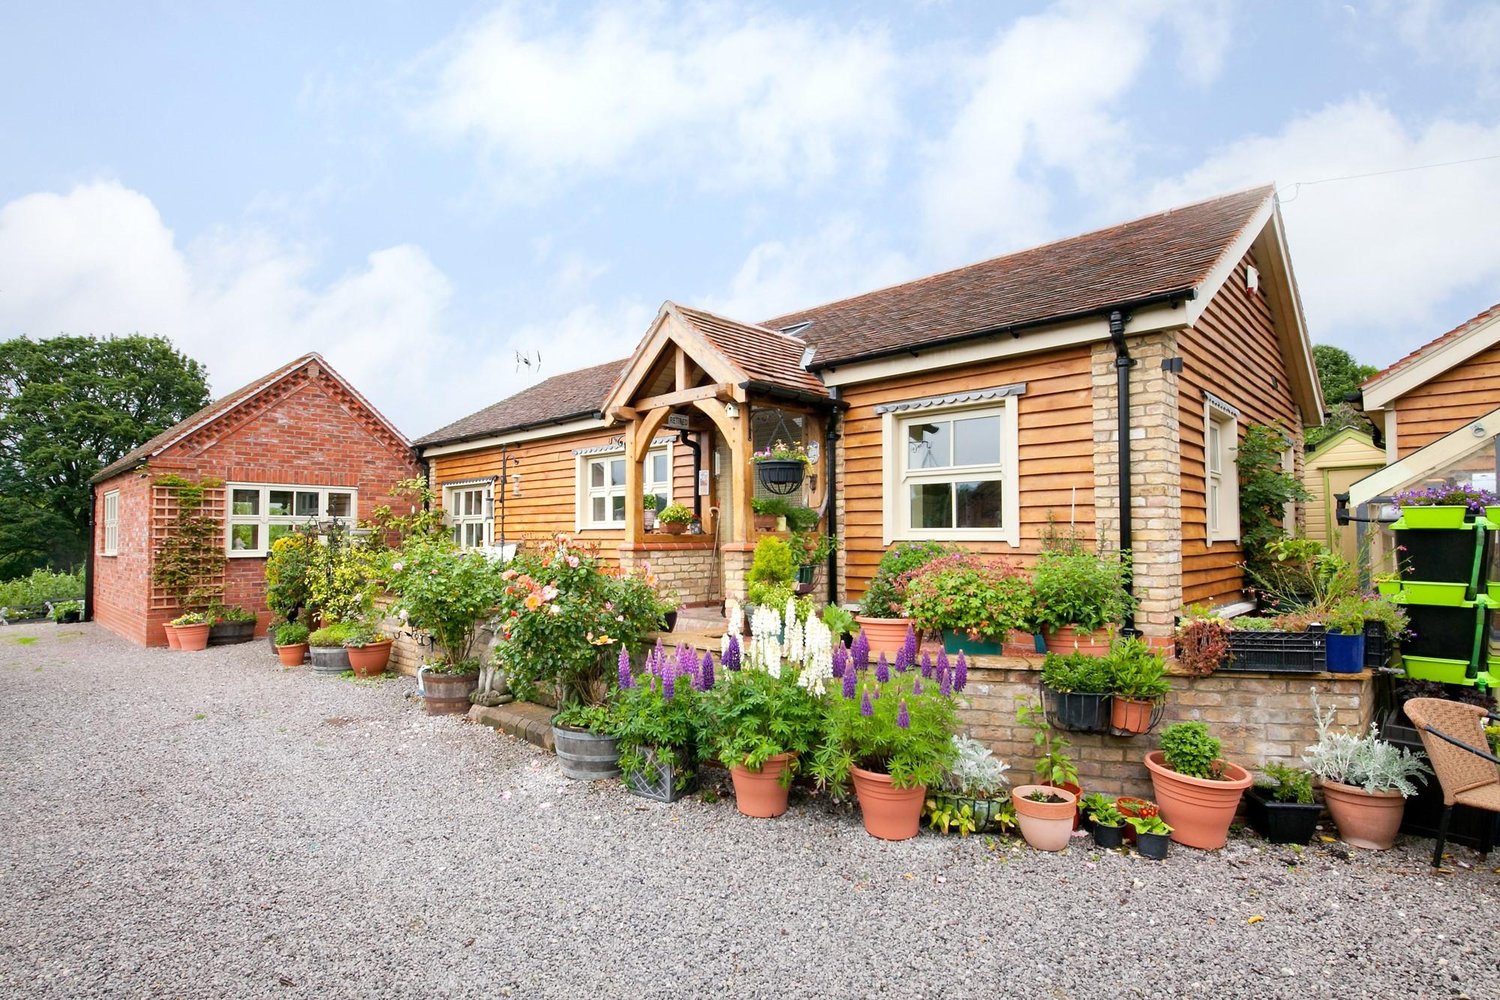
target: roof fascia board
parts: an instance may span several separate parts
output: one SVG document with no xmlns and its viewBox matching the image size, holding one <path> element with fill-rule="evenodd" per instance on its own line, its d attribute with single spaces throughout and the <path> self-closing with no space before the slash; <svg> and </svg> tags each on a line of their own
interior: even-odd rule
<svg viewBox="0 0 1500 1000">
<path fill-rule="evenodd" d="M 1323 398 L 1310 337 L 1287 245 L 1283 221 L 1273 195 L 1270 200 L 1273 209 L 1269 224 L 1264 227 L 1256 243 L 1262 265 L 1268 261 L 1273 265 L 1268 269 L 1262 266 L 1262 280 L 1273 315 L 1295 397 L 1301 409 L 1304 425 L 1322 425 L 1326 402 Z"/>
<path fill-rule="evenodd" d="M 1195 325 L 1200 319 L 1214 298 L 1233 274 L 1239 262 L 1250 250 L 1271 218 L 1274 198 L 1270 194 L 1248 219 L 1241 231 L 1227 247 L 1197 287 L 1198 296 L 1186 303 L 1189 325 Z"/>
<path fill-rule="evenodd" d="M 993 337 L 946 346 L 915 347 L 907 354 L 864 362 L 844 363 L 819 371 L 824 384 L 830 387 L 845 386 L 939 369 L 987 362 L 1108 340 L 1110 335 L 1107 318 L 1099 317 L 1026 330 L 1014 336 L 998 333 Z M 1132 314 L 1126 335 L 1131 336 L 1182 328 L 1186 325 L 1183 309 L 1162 304 L 1142 309 Z"/>
<path fill-rule="evenodd" d="M 1388 494 L 1411 481 L 1445 467 L 1472 451 L 1485 435 L 1476 436 L 1475 429 L 1487 425 L 1492 428 L 1500 426 L 1500 407 L 1475 420 L 1468 422 L 1441 438 L 1367 477 L 1352 484 L 1349 490 L 1351 508 Z"/>
<path fill-rule="evenodd" d="M 587 418 L 554 425 L 476 439 L 470 441 L 419 447 L 421 457 L 428 458 L 494 448 L 509 445 L 591 431 L 602 431 L 609 428 L 610 423 L 602 418 Z"/>
<path fill-rule="evenodd" d="M 682 350 L 716 382 L 737 384 L 746 380 L 748 375 L 731 362 L 691 325 L 680 313 L 671 300 L 664 302 L 647 334 L 637 346 L 624 370 L 602 402 L 601 408 L 606 414 L 621 406 L 627 406 L 655 364 L 663 349 L 670 344 Z"/>
<path fill-rule="evenodd" d="M 1362 391 L 1365 409 L 1387 408 L 1399 397 L 1500 342 L 1500 314 L 1484 322 L 1385 378 L 1368 383 Z"/>
</svg>

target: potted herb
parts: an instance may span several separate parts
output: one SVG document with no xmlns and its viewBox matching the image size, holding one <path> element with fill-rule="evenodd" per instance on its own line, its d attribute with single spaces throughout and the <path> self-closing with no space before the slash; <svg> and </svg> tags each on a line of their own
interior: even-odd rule
<svg viewBox="0 0 1500 1000">
<path fill-rule="evenodd" d="M 1045 551 L 1038 557 L 1033 576 L 1033 624 L 1043 633 L 1048 651 L 1064 653 L 1076 651 L 1102 654 L 1108 651 L 1110 639 L 1102 630 L 1118 625 L 1134 606 L 1125 586 L 1129 576 L 1129 558 L 1119 554 L 1094 553 L 1077 542 Z"/>
<path fill-rule="evenodd" d="M 617 662 L 619 685 L 612 698 L 612 732 L 618 741 L 619 767 L 631 793 L 661 802 L 674 802 L 696 786 L 702 724 L 702 692 L 712 688 L 714 681 L 713 663 L 708 653 L 700 664 L 692 647 L 682 643 L 669 655 L 659 643 L 646 657 L 642 675 L 632 676 L 628 651 L 621 649 Z"/>
<path fill-rule="evenodd" d="M 669 505 L 658 513 L 657 520 L 661 530 L 668 534 L 684 534 L 693 520 L 692 511 L 683 505 L 674 503 Z"/>
<path fill-rule="evenodd" d="M 1065 654 L 1049 653 L 1044 656 L 1041 681 L 1051 721 L 1062 729 L 1079 732 L 1106 732 L 1110 724 L 1110 694 L 1112 679 L 1105 659 L 1079 652 Z"/>
<path fill-rule="evenodd" d="M 1417 781 L 1423 781 L 1432 773 L 1425 761 L 1408 750 L 1379 738 L 1377 725 L 1372 724 L 1367 734 L 1357 735 L 1346 730 L 1331 730 L 1336 710 L 1321 711 L 1314 693 L 1313 706 L 1319 741 L 1306 749 L 1302 759 L 1320 779 L 1325 800 L 1342 840 L 1356 847 L 1385 851 L 1393 846 L 1402 818 L 1406 798 L 1418 793 Z"/>
<path fill-rule="evenodd" d="M 1125 818 L 1111 798 L 1101 793 L 1093 793 L 1082 798 L 1080 804 L 1086 823 L 1092 832 L 1096 845 L 1104 850 L 1121 847 L 1124 841 Z"/>
<path fill-rule="evenodd" d="M 1023 838 L 1033 849 L 1052 852 L 1065 851 L 1078 817 L 1078 798 L 1074 793 L 1060 787 L 1022 784 L 1012 791 L 1012 801 Z"/>
<path fill-rule="evenodd" d="M 1314 801 L 1311 772 L 1276 762 L 1267 762 L 1261 767 L 1263 778 L 1255 782 L 1245 793 L 1246 815 L 1252 828 L 1270 842 L 1306 844 L 1311 840 L 1323 807 Z"/>
<path fill-rule="evenodd" d="M 1032 613 L 1030 582 L 1024 573 L 1003 560 L 990 560 L 967 553 L 954 553 L 937 557 L 904 575 L 900 585 L 905 592 L 904 609 L 918 631 L 941 635 L 947 652 L 999 655 L 1011 630 L 1026 628 Z"/>
<path fill-rule="evenodd" d="M 795 664 L 785 664 L 775 673 L 754 664 L 738 669 L 738 645 L 723 659 L 726 668 L 706 700 L 706 745 L 709 752 L 730 770 L 738 810 L 747 817 L 770 818 L 782 815 L 787 810 L 789 787 L 802 759 L 808 756 L 817 744 L 821 710 L 817 699 L 799 682 L 800 672 Z"/>
<path fill-rule="evenodd" d="M 174 629 L 180 649 L 184 651 L 200 651 L 207 648 L 211 623 L 209 617 L 204 612 L 188 612 L 167 623 Z"/>
<path fill-rule="evenodd" d="M 1163 821 L 1158 814 L 1130 817 L 1128 821 L 1133 829 L 1137 850 L 1141 856 L 1155 860 L 1164 860 L 1168 853 L 1170 841 L 1176 839 L 1181 842 L 1180 838 L 1173 836 L 1174 828 Z"/>
<path fill-rule="evenodd" d="M 841 789 L 852 778 L 867 833 L 882 839 L 899 840 L 916 836 L 928 787 L 938 784 L 956 754 L 950 738 L 957 728 L 956 707 L 951 696 L 930 679 L 925 685 L 918 670 L 893 673 L 884 682 L 872 671 L 854 671 L 846 667 L 841 694 L 824 699 L 823 741 L 816 754 L 812 770 L 820 785 Z"/>
<path fill-rule="evenodd" d="M 1020 727 L 1031 730 L 1033 746 L 1039 751 L 1034 770 L 1038 784 L 1068 790 L 1077 800 L 1083 794 L 1076 765 L 1067 751 L 1071 744 L 1066 738 L 1054 735 L 1045 710 L 1024 697 L 1017 699 L 1017 722 Z M 1079 827 L 1079 818 L 1075 811 L 1073 829 Z"/>
<path fill-rule="evenodd" d="M 1222 760 L 1220 740 L 1210 735 L 1206 724 L 1199 722 L 1180 722 L 1166 728 L 1161 735 L 1161 748 L 1148 754 L 1145 761 L 1163 819 L 1174 828 L 1171 838 L 1186 846 L 1210 850 L 1223 847 L 1242 794 L 1252 781 L 1244 767 Z"/>
<path fill-rule="evenodd" d="M 299 622 L 286 622 L 276 628 L 274 638 L 279 659 L 282 665 L 288 667 L 300 666 L 305 660 L 309 651 L 308 638 L 310 633 L 306 625 Z"/>
<path fill-rule="evenodd" d="M 1006 789 L 1008 764 L 995 757 L 990 747 L 967 735 L 956 734 L 951 738 L 955 756 L 937 786 L 929 790 L 924 806 L 929 826 L 947 833 L 954 828 L 963 838 L 971 833 L 996 831 L 1004 824 L 1010 804 Z"/>
<path fill-rule="evenodd" d="M 943 544 L 934 542 L 908 542 L 897 544 L 884 553 L 863 598 L 861 613 L 856 619 L 869 644 L 871 653 L 894 655 L 905 643 L 907 634 L 915 625 L 905 612 L 906 599 L 905 583 L 915 571 L 934 559 L 950 554 L 951 550 Z"/>
<path fill-rule="evenodd" d="M 335 622 L 311 632 L 308 637 L 313 673 L 328 675 L 339 675 L 351 669 L 346 642 L 356 637 L 361 627 L 357 622 Z"/>
<path fill-rule="evenodd" d="M 652 530 L 655 526 L 657 518 L 658 497 L 653 494 L 645 494 L 642 501 L 643 509 L 643 525 L 646 530 Z"/>
<path fill-rule="evenodd" d="M 1145 640 L 1135 637 L 1116 640 L 1105 660 L 1111 693 L 1110 712 L 1110 726 L 1116 734 L 1138 735 L 1149 731 L 1154 723 L 1158 708 L 1171 688 L 1163 656 L 1153 652 Z"/>
<path fill-rule="evenodd" d="M 358 622 L 344 643 L 347 652 L 350 669 L 360 678 L 378 677 L 386 671 L 392 649 L 392 639 L 379 630 L 377 626 L 369 622 Z"/>
<path fill-rule="evenodd" d="M 754 453 L 751 458 L 761 484 L 771 492 L 780 495 L 789 495 L 800 487 L 812 463 L 804 445 L 799 442 L 789 443 L 783 440 L 776 440 L 770 447 Z"/>
<path fill-rule="evenodd" d="M 777 530 L 780 523 L 780 530 L 785 530 L 784 519 L 792 508 L 788 501 L 780 497 L 753 497 L 751 503 L 753 526 L 757 532 L 768 532 Z"/>
<path fill-rule="evenodd" d="M 1396 604 L 1377 594 L 1355 594 L 1346 596 L 1333 605 L 1323 616 L 1326 630 L 1327 656 L 1326 668 L 1329 672 L 1348 673 L 1360 673 L 1365 669 L 1366 624 L 1376 620 L 1385 624 L 1388 635 L 1398 635 L 1406 629 L 1409 620 Z"/>
</svg>

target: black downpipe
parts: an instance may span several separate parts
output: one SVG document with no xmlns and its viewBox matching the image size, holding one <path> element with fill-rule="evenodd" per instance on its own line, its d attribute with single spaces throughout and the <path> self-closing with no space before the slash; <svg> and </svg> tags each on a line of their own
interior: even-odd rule
<svg viewBox="0 0 1500 1000">
<path fill-rule="evenodd" d="M 838 530 L 836 490 L 838 486 L 834 478 L 836 466 L 836 449 L 841 436 L 838 430 L 838 411 L 830 411 L 827 419 L 825 433 L 825 495 L 827 499 L 827 511 L 826 518 L 827 534 L 836 539 Z M 827 564 L 827 604 L 834 605 L 839 604 L 838 583 L 838 550 L 836 544 L 830 549 Z M 831 387 L 830 392 L 837 401 L 838 387 Z"/>
<path fill-rule="evenodd" d="M 678 442 L 690 448 L 694 454 L 692 490 L 694 502 L 693 506 L 694 518 L 702 525 L 702 497 L 698 487 L 701 470 L 701 444 L 689 435 L 688 430 L 679 430 L 678 437 Z"/>
<path fill-rule="evenodd" d="M 1120 521 L 1119 547 L 1122 559 L 1131 553 L 1133 548 L 1132 491 L 1131 483 L 1132 471 L 1130 429 L 1130 394 L 1129 371 L 1137 362 L 1130 357 L 1124 333 L 1126 317 L 1120 310 L 1113 310 L 1108 317 L 1110 337 L 1116 353 L 1115 363 L 1117 379 L 1117 432 L 1118 444 L 1117 477 L 1119 485 Z M 1122 623 L 1125 634 L 1134 634 L 1134 612 L 1126 614 Z M 1133 572 L 1126 576 L 1126 592 L 1134 596 Z"/>
<path fill-rule="evenodd" d="M 95 521 L 96 485 L 90 483 L 88 524 L 84 571 L 84 608 L 81 621 L 92 621 L 94 606 L 94 570 L 95 536 L 96 526 Z"/>
</svg>

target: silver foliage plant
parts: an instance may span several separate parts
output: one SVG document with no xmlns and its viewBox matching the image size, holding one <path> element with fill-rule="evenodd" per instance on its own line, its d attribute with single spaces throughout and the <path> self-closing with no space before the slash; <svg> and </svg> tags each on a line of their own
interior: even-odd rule
<svg viewBox="0 0 1500 1000">
<path fill-rule="evenodd" d="M 1357 735 L 1344 728 L 1334 732 L 1331 727 L 1335 714 L 1334 708 L 1321 712 L 1315 689 L 1312 698 L 1319 739 L 1317 743 L 1307 747 L 1302 759 L 1322 780 L 1360 787 L 1368 793 L 1398 791 L 1405 797 L 1415 795 L 1419 789 L 1413 779 L 1424 780 L 1433 772 L 1422 757 L 1379 738 L 1377 727 L 1372 723 L 1368 734 Z"/>
<path fill-rule="evenodd" d="M 981 742 L 967 735 L 955 734 L 951 739 L 957 754 L 955 760 L 945 777 L 943 783 L 945 791 L 953 794 L 976 797 L 992 797 L 1009 783 L 1005 773 L 1011 766 L 995 756 L 990 748 Z"/>
</svg>

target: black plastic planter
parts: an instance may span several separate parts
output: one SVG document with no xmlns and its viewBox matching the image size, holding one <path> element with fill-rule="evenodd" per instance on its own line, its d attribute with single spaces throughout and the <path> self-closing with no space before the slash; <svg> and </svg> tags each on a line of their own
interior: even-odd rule
<svg viewBox="0 0 1500 1000">
<path fill-rule="evenodd" d="M 1070 731 L 1103 733 L 1110 731 L 1110 695 L 1090 693 L 1060 693 L 1044 686 L 1049 718 L 1059 728 Z"/>
<path fill-rule="evenodd" d="M 1136 846 L 1140 856 L 1155 860 L 1163 860 L 1167 857 L 1170 841 L 1170 835 L 1165 834 L 1139 833 L 1136 838 Z"/>
<path fill-rule="evenodd" d="M 1323 809 L 1322 805 L 1278 802 L 1269 797 L 1269 793 L 1258 786 L 1253 786 L 1247 790 L 1243 800 L 1248 821 L 1255 831 L 1271 843 L 1286 844 L 1305 844 L 1310 842 Z"/>
<path fill-rule="evenodd" d="M 1393 644 L 1387 634 L 1385 623 L 1378 621 L 1368 621 L 1365 626 L 1365 650 L 1364 665 L 1368 670 L 1389 666 L 1394 651 Z"/>
<path fill-rule="evenodd" d="M 1418 581 L 1459 583 L 1470 584 L 1473 580 L 1476 558 L 1482 559 L 1490 542 L 1489 532 L 1476 530 L 1472 524 L 1460 529 L 1434 529 L 1408 530 L 1400 533 L 1400 544 L 1405 547 L 1403 577 Z"/>
<path fill-rule="evenodd" d="M 1476 653 L 1476 628 L 1481 629 L 1481 638 L 1488 633 L 1487 623 L 1481 627 L 1477 617 L 1488 618 L 1488 611 L 1474 607 L 1452 607 L 1408 604 L 1403 606 L 1410 620 L 1411 638 L 1403 643 L 1404 653 L 1414 656 L 1455 660 L 1472 661 Z"/>
<path fill-rule="evenodd" d="M 1122 846 L 1124 841 L 1124 826 L 1109 826 L 1101 824 L 1093 824 L 1092 831 L 1096 846 L 1102 849 L 1118 848 Z"/>
</svg>

